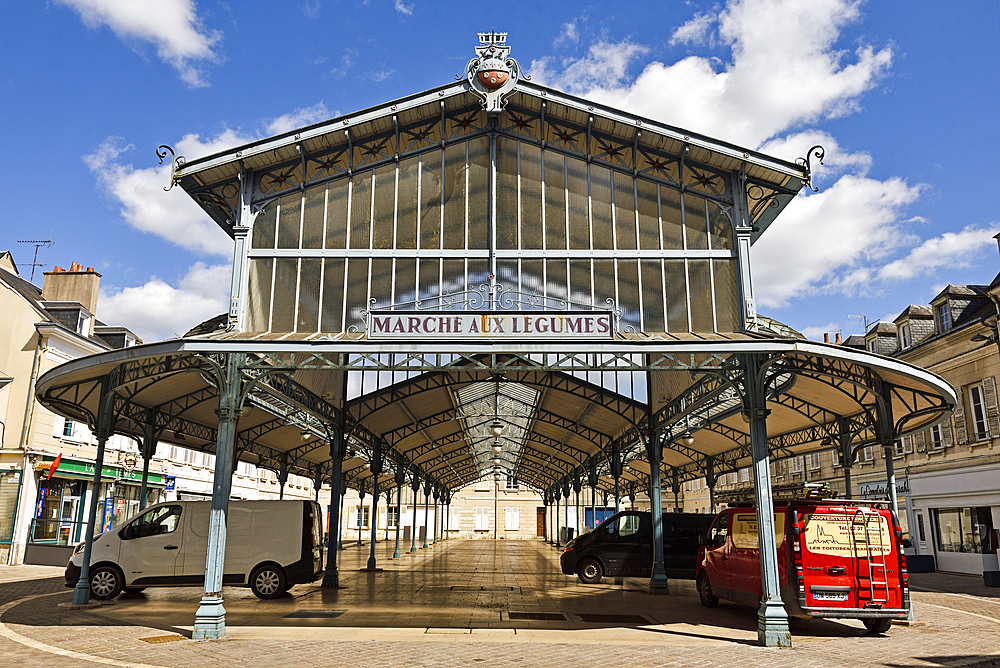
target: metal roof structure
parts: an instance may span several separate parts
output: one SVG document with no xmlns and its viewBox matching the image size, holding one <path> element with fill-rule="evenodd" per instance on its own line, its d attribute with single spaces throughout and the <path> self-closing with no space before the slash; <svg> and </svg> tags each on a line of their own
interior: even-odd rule
<svg viewBox="0 0 1000 668">
<path fill-rule="evenodd" d="M 484 33 L 462 81 L 193 161 L 173 156 L 170 186 L 179 185 L 235 240 L 230 312 L 192 336 L 78 359 L 45 373 L 36 384 L 39 401 L 58 413 L 93 424 L 99 440 L 111 431 L 142 438 L 146 454 L 161 440 L 217 453 L 207 581 L 193 636 L 218 638 L 224 631 L 221 572 L 231 468 L 237 460 L 329 481 L 335 495 L 346 484 L 368 493 L 408 483 L 448 502 L 451 493 L 485 476 L 509 475 L 540 492 L 548 505 L 585 483 L 608 494 L 643 489 L 658 506 L 662 480 L 715 479 L 716 473 L 752 466 L 759 499 L 770 497 L 769 460 L 836 446 L 849 463 L 858 447 L 876 443 L 888 449 L 897 436 L 927 428 L 944 419 L 957 401 L 952 387 L 930 372 L 867 352 L 806 341 L 792 329 L 756 314 L 749 248 L 811 177 L 810 159 L 824 157 L 818 146 L 794 164 L 526 82 L 503 34 Z M 779 606 L 771 513 L 757 513 L 761 555 L 769 554 L 766 606 Z M 789 632 L 780 612 L 762 612 L 761 643 L 786 645 Z M 654 564 L 651 591 L 666 586 L 661 559 L 659 573 Z"/>
<path fill-rule="evenodd" d="M 330 479 L 329 423 L 344 419 L 355 455 L 343 461 L 350 485 L 370 489 L 374 473 L 364 465 L 374 457 L 375 441 L 383 438 L 390 448 L 379 486 L 393 485 L 394 467 L 401 466 L 449 490 L 462 487 L 493 471 L 489 427 L 496 417 L 504 426 L 501 470 L 542 491 L 586 474 L 592 463 L 597 470 L 600 490 L 614 488 L 610 464 L 613 448 L 635 465 L 621 473 L 622 481 L 645 485 L 648 472 L 643 442 L 651 419 L 665 431 L 662 472 L 685 480 L 703 477 L 708 464 L 720 471 L 736 470 L 750 463 L 750 436 L 741 402 L 728 375 L 736 354 L 767 354 L 772 368 L 768 401 L 768 443 L 775 458 L 835 447 L 846 432 L 853 448 L 875 443 L 875 406 L 884 387 L 889 394 L 897 436 L 928 428 L 947 416 L 955 400 L 950 387 L 932 374 L 899 361 L 839 346 L 756 334 L 715 341 L 618 341 L 596 346 L 552 345 L 546 355 L 504 344 L 496 354 L 470 343 L 468 353 L 454 352 L 454 344 L 426 341 L 391 345 L 359 341 L 235 343 L 230 339 L 184 339 L 132 347 L 70 362 L 44 374 L 38 384 L 38 399 L 54 411 L 95 425 L 103 377 L 116 378 L 116 432 L 142 438 L 146 424 L 154 423 L 159 441 L 215 452 L 218 394 L 210 368 L 220 353 L 241 349 L 252 358 L 246 366 L 248 378 L 267 370 L 248 400 L 255 410 L 240 419 L 236 446 L 239 458 L 263 467 Z M 648 374 L 653 388 L 681 377 L 686 386 L 652 415 L 644 402 L 604 387 L 629 374 Z M 398 376 L 394 382 L 343 402 L 323 389 L 350 369 Z M 414 358 L 438 359 L 432 369 L 413 372 Z M 698 366 L 679 367 L 677 358 L 705 358 Z M 687 447 L 670 437 L 692 434 L 695 442 Z M 627 358 L 630 371 L 616 371 Z M 254 353 L 256 346 L 265 346 L 268 354 Z M 665 367 L 666 350 L 675 359 Z"/>
</svg>

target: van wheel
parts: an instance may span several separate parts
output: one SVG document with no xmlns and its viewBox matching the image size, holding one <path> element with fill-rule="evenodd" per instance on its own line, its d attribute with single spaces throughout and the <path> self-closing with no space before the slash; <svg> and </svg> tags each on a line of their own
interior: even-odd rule
<svg viewBox="0 0 1000 668">
<path fill-rule="evenodd" d="M 702 605 L 706 607 L 713 608 L 719 605 L 720 599 L 713 594 L 710 582 L 707 573 L 703 572 L 699 574 L 697 581 L 697 588 Z"/>
<path fill-rule="evenodd" d="M 891 627 L 891 619 L 885 618 L 865 618 L 861 620 L 869 632 L 877 634 L 885 634 Z"/>
<path fill-rule="evenodd" d="M 100 600 L 109 600 L 115 598 L 122 591 L 124 579 L 118 569 L 113 566 L 106 565 L 100 566 L 92 570 L 89 577 L 91 593 L 94 598 Z"/>
<path fill-rule="evenodd" d="M 603 577 L 603 569 L 600 563 L 596 560 L 592 558 L 587 558 L 582 560 L 578 566 L 577 573 L 580 580 L 586 584 L 598 584 Z"/>
<path fill-rule="evenodd" d="M 270 564 L 266 564 L 257 567 L 252 573 L 250 579 L 250 587 L 254 595 L 262 599 L 273 599 L 283 594 L 287 589 L 284 573 L 281 568 Z"/>
</svg>

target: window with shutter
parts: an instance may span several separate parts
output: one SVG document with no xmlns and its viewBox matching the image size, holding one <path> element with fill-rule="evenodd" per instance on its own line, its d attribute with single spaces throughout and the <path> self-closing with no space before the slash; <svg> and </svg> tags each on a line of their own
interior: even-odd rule
<svg viewBox="0 0 1000 668">
<path fill-rule="evenodd" d="M 956 442 L 959 444 L 964 444 L 968 442 L 968 434 L 965 415 L 964 389 L 960 387 L 955 388 L 956 395 L 960 399 L 956 403 L 952 416 L 954 422 Z"/>
<path fill-rule="evenodd" d="M 508 531 L 517 531 L 519 528 L 519 509 L 515 507 L 505 508 L 505 529 Z"/>
<path fill-rule="evenodd" d="M 984 378 L 982 382 L 982 386 L 985 404 L 988 433 L 992 436 L 1000 435 L 1000 410 L 998 410 L 998 406 L 996 386 L 994 377 L 990 376 Z"/>
<path fill-rule="evenodd" d="M 982 384 L 969 386 L 969 404 L 971 423 L 973 430 L 973 436 L 976 441 L 988 439 L 990 434 L 986 414 L 985 398 Z"/>
</svg>

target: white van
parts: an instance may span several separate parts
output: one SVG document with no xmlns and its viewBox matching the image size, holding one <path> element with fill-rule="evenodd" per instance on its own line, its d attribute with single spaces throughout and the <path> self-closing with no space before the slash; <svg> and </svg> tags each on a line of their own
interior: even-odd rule
<svg viewBox="0 0 1000 668">
<path fill-rule="evenodd" d="M 94 538 L 89 577 L 92 597 L 102 600 L 114 598 L 122 591 L 140 591 L 149 586 L 202 586 L 205 579 L 210 501 L 171 501 L 152 506 L 115 529 Z M 313 582 L 323 575 L 323 556 L 320 507 L 315 501 L 230 501 L 228 513 L 223 585 L 248 586 L 258 598 L 276 598 L 296 584 Z M 65 574 L 67 587 L 75 587 L 79 579 L 83 561 L 84 544 L 80 542 L 69 562 Z"/>
</svg>

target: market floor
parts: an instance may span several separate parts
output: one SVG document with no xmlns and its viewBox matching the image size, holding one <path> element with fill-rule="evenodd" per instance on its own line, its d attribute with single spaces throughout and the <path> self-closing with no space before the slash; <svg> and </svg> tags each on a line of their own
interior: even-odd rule
<svg viewBox="0 0 1000 668">
<path fill-rule="evenodd" d="M 1000 590 L 984 588 L 981 579 L 943 574 L 912 574 L 917 623 L 895 627 L 883 636 L 870 635 L 856 620 L 792 620 L 793 649 L 764 649 L 756 646 L 756 609 L 723 603 L 717 610 L 700 606 L 692 581 L 671 581 L 670 596 L 649 595 L 642 580 L 605 581 L 588 587 L 559 571 L 557 550 L 541 541 L 451 540 L 409 554 L 403 545 L 400 560 L 388 559 L 395 547 L 393 540 L 376 544 L 380 572 L 364 572 L 369 547 L 353 545 L 340 552 L 341 589 L 325 590 L 316 585 L 298 585 L 280 599 L 260 602 L 246 588 L 225 589 L 227 636 L 220 641 L 191 641 L 190 633 L 201 592 L 198 588 L 148 589 L 142 594 L 123 595 L 107 606 L 70 608 L 71 590 L 63 587 L 58 568 L 0 567 L 0 654 L 4 665 L 307 666 L 450 666 L 486 662 L 494 666 L 626 665 L 630 666 L 751 665 L 844 667 L 1000 665 Z"/>
</svg>

